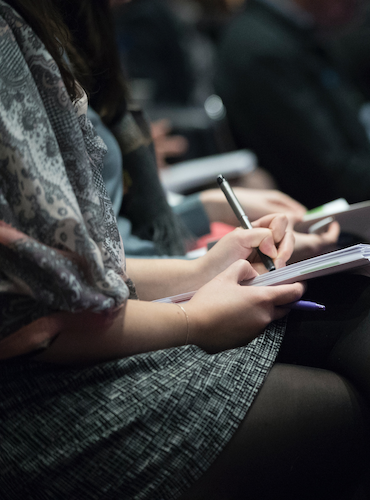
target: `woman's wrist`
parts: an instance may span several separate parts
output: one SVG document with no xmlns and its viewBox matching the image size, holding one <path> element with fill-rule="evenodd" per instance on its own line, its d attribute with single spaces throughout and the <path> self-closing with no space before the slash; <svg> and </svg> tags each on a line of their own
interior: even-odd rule
<svg viewBox="0 0 370 500">
<path fill-rule="evenodd" d="M 186 322 L 186 336 L 184 345 L 188 345 L 189 344 L 190 332 L 190 319 L 188 314 L 184 307 L 180 304 L 174 304 L 181 309 L 184 314 Z"/>
<path fill-rule="evenodd" d="M 128 300 L 123 308 L 111 314 L 79 313 L 69 313 L 69 321 L 66 323 L 67 327 L 61 329 L 58 337 L 53 344 L 40 355 L 35 358 L 40 361 L 71 364 L 78 363 L 91 364 L 108 361 L 147 352 L 182 346 L 191 341 L 190 319 L 186 309 L 175 304 L 156 303 L 133 300 Z"/>
</svg>

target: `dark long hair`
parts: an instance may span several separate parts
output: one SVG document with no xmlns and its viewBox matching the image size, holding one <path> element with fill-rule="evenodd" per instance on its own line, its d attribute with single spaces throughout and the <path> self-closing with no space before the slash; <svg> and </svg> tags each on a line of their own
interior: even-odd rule
<svg viewBox="0 0 370 500">
<path fill-rule="evenodd" d="M 108 0 L 54 0 L 59 7 L 65 23 L 68 27 L 72 37 L 73 44 L 80 55 L 85 61 L 88 71 L 79 74 L 79 81 L 88 92 L 91 106 L 97 111 L 106 125 L 110 126 L 123 115 L 126 110 L 128 93 L 126 83 L 121 68 L 114 30 L 114 25 Z"/>
<path fill-rule="evenodd" d="M 77 73 L 83 72 L 83 62 L 76 52 L 71 44 L 71 39 L 69 31 L 62 19 L 52 0 L 6 0 L 8 4 L 14 8 L 25 20 L 32 28 L 44 44 L 46 48 L 57 64 L 60 70 L 65 85 L 72 101 L 80 97 L 81 91 L 76 82 L 75 76 L 69 65 L 65 61 L 64 54 L 66 50 L 68 54 L 73 68 L 75 68 Z"/>
</svg>

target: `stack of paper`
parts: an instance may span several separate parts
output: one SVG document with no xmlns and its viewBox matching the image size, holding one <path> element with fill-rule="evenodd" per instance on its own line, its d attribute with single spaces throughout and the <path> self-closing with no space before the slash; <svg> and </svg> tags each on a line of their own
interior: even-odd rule
<svg viewBox="0 0 370 500">
<path fill-rule="evenodd" d="M 338 250 L 309 259 L 304 260 L 262 275 L 243 283 L 244 284 L 255 286 L 262 286 L 292 283 L 330 274 L 341 272 L 351 269 L 364 267 L 369 265 L 370 261 L 370 245 L 366 244 L 360 244 Z M 369 269 L 361 270 L 362 274 L 368 274 Z"/>
<path fill-rule="evenodd" d="M 248 281 L 242 282 L 241 285 L 252 286 L 265 286 L 287 284 L 345 271 L 352 269 L 361 274 L 370 276 L 370 245 L 366 244 L 353 245 L 353 246 L 301 261 L 290 265 L 258 276 Z M 196 293 L 194 291 L 160 299 L 153 302 L 159 302 L 180 303 L 188 301 Z"/>
</svg>

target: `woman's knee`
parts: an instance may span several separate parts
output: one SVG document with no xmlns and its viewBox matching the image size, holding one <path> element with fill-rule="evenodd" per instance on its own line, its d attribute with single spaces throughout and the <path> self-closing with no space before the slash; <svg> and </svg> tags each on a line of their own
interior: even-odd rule
<svg viewBox="0 0 370 500">
<path fill-rule="evenodd" d="M 263 499 L 278 494 L 278 498 L 326 498 L 340 498 L 343 492 L 352 488 L 360 476 L 368 458 L 368 409 L 362 398 L 347 380 L 330 371 L 290 365 L 277 364 L 273 368 L 241 425 L 229 443 L 211 467 L 190 491 L 189 499 L 237 499 L 245 497 Z"/>
</svg>

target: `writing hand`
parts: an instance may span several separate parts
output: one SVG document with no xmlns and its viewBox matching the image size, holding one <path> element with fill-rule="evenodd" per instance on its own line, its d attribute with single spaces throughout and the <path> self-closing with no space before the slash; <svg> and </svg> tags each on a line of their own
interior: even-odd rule
<svg viewBox="0 0 370 500">
<path fill-rule="evenodd" d="M 272 214 L 258 220 L 253 223 L 254 229 L 248 230 L 238 228 L 225 236 L 204 256 L 198 259 L 199 272 L 205 277 L 204 283 L 208 281 L 224 270 L 238 259 L 247 259 L 251 261 L 258 273 L 266 272 L 266 268 L 261 262 L 255 250 L 258 247 L 266 255 L 272 258 L 277 268 L 284 266 L 286 261 L 290 258 L 294 248 L 294 238 L 291 231 L 287 231 L 288 221 L 284 215 L 278 214 Z"/>
</svg>

